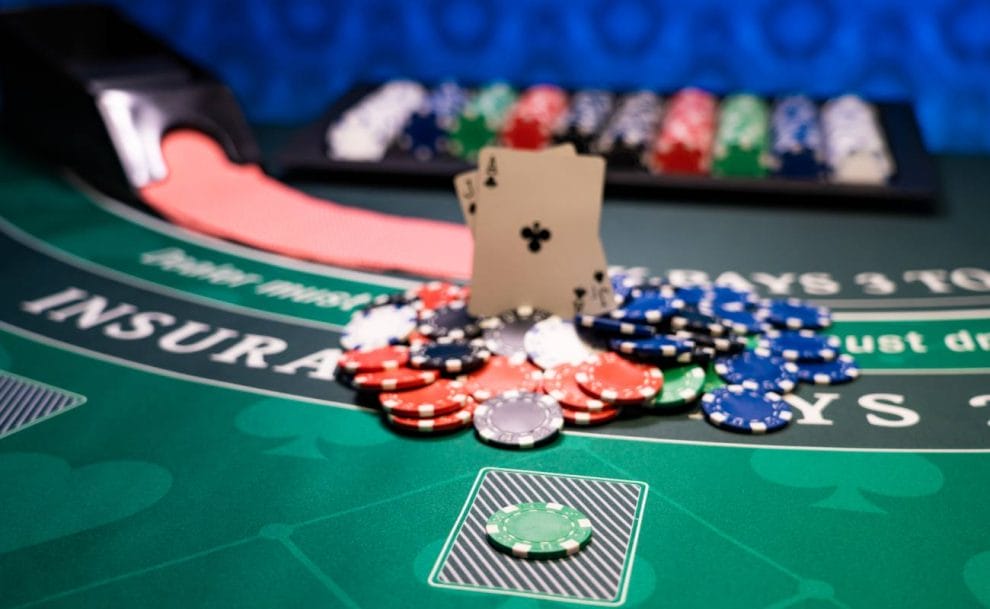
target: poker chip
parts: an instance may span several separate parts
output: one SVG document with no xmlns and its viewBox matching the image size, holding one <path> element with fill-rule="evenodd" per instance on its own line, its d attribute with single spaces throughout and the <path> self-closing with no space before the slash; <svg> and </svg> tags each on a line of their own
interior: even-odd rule
<svg viewBox="0 0 990 609">
<path fill-rule="evenodd" d="M 632 297 L 622 307 L 609 312 L 612 318 L 634 323 L 658 324 L 675 312 L 684 308 L 685 303 L 677 298 L 659 295 L 659 294 L 648 293 L 638 297 Z"/>
<path fill-rule="evenodd" d="M 661 392 L 656 395 L 653 400 L 644 404 L 652 408 L 676 408 L 695 401 L 701 394 L 706 380 L 706 373 L 703 367 L 696 365 L 690 365 L 674 368 L 665 369 L 663 386 Z"/>
<path fill-rule="evenodd" d="M 455 301 L 432 310 L 428 309 L 420 311 L 419 317 L 420 323 L 417 329 L 421 334 L 434 339 L 441 337 L 446 337 L 454 339 L 477 338 L 481 333 L 478 318 L 474 317 L 467 311 L 466 304 L 462 301 Z"/>
<path fill-rule="evenodd" d="M 689 338 L 682 338 L 674 336 L 659 335 L 648 338 L 636 340 L 628 340 L 614 339 L 610 341 L 610 345 L 613 350 L 625 354 L 648 357 L 653 356 L 668 358 L 675 358 L 681 354 L 690 352 L 696 346 L 696 342 Z"/>
<path fill-rule="evenodd" d="M 618 417 L 621 413 L 621 407 L 615 406 L 611 406 L 601 410 L 593 411 L 589 411 L 573 409 L 561 404 L 561 410 L 565 423 L 578 426 L 591 426 L 603 424 L 611 421 Z"/>
<path fill-rule="evenodd" d="M 385 411 L 389 414 L 404 418 L 432 418 L 448 414 L 463 409 L 468 398 L 464 383 L 457 381 L 445 379 L 438 379 L 437 381 L 423 387 L 399 392 L 388 392 L 379 394 L 379 401 Z"/>
<path fill-rule="evenodd" d="M 686 330 L 694 332 L 707 334 L 715 337 L 722 336 L 729 331 L 716 317 L 699 312 L 691 311 L 681 311 L 672 315 L 670 319 L 670 326 L 673 331 Z"/>
<path fill-rule="evenodd" d="M 485 347 L 483 341 L 478 340 L 470 341 L 440 339 L 440 341 L 412 346 L 409 351 L 409 364 L 414 368 L 438 370 L 448 373 L 470 372 L 484 365 L 488 360 L 491 354 Z"/>
<path fill-rule="evenodd" d="M 830 361 L 835 359 L 841 346 L 841 340 L 835 336 L 820 335 L 810 330 L 799 330 L 768 333 L 767 337 L 760 340 L 759 346 L 788 361 L 805 362 L 817 362 Z"/>
<path fill-rule="evenodd" d="M 530 502 L 506 505 L 489 517 L 485 526 L 486 537 L 491 545 L 500 551 L 518 558 L 531 559 L 555 559 L 575 554 L 588 544 L 592 535 L 592 523 L 588 517 L 576 509 L 553 502 Z"/>
<path fill-rule="evenodd" d="M 709 290 L 706 286 L 700 285 L 685 285 L 676 287 L 674 292 L 675 296 L 689 307 L 696 307 L 707 298 L 709 294 Z"/>
<path fill-rule="evenodd" d="M 432 311 L 454 303 L 465 302 L 470 295 L 470 291 L 467 287 L 440 281 L 430 281 L 406 293 L 406 297 L 413 302 L 415 307 L 420 310 L 428 310 Z"/>
<path fill-rule="evenodd" d="M 702 347 L 709 347 L 719 353 L 725 353 L 730 354 L 739 353 L 746 349 L 748 344 L 744 338 L 730 334 L 720 337 L 716 337 L 702 333 L 691 332 L 686 330 L 679 330 L 672 336 L 684 340 L 689 340 Z"/>
<path fill-rule="evenodd" d="M 598 351 L 595 344 L 581 335 L 573 323 L 556 316 L 552 316 L 533 325 L 524 335 L 524 348 L 527 355 L 534 364 L 545 370 L 553 368 L 566 363 L 577 363 L 581 362 Z"/>
<path fill-rule="evenodd" d="M 704 366 L 705 370 L 705 380 L 702 389 L 702 393 L 709 393 L 719 388 L 727 386 L 726 384 L 714 369 L 714 365 L 710 363 Z"/>
<path fill-rule="evenodd" d="M 431 370 L 417 370 L 410 368 L 399 368 L 395 369 L 356 374 L 351 381 L 352 385 L 361 390 L 378 391 L 388 391 L 413 389 L 431 384 L 438 379 L 438 372 Z"/>
<path fill-rule="evenodd" d="M 757 305 L 759 302 L 759 297 L 752 291 L 738 289 L 727 285 L 714 285 L 707 289 L 701 303 L 708 303 L 715 307 L 722 307 L 733 304 L 742 304 L 748 307 Z"/>
<path fill-rule="evenodd" d="M 403 342 L 416 327 L 417 314 L 413 307 L 403 304 L 387 304 L 357 311 L 351 318 L 345 328 L 344 333 L 340 340 L 342 346 L 349 350 L 372 349 Z"/>
<path fill-rule="evenodd" d="M 768 314 L 764 311 L 750 311 L 745 309 L 743 303 L 739 302 L 728 303 L 706 306 L 707 301 L 703 301 L 699 306 L 700 311 L 713 317 L 721 324 L 735 333 L 744 335 L 753 334 L 759 334 L 767 331 L 771 326 L 766 320 Z"/>
<path fill-rule="evenodd" d="M 557 401 L 548 395 L 533 392 L 512 390 L 481 402 L 474 413 L 474 426 L 479 438 L 486 443 L 505 447 L 520 448 L 530 448 L 552 441 L 559 433 L 565 423 Z"/>
<path fill-rule="evenodd" d="M 580 366 L 572 364 L 563 364 L 552 369 L 545 371 L 543 375 L 543 391 L 555 399 L 564 408 L 581 411 L 595 412 L 612 408 L 600 400 L 590 395 L 581 389 L 575 378 Z"/>
<path fill-rule="evenodd" d="M 833 360 L 825 362 L 797 362 L 797 376 L 800 381 L 818 385 L 832 385 L 850 382 L 858 378 L 860 371 L 853 357 L 847 354 L 842 354 Z"/>
<path fill-rule="evenodd" d="M 729 95 L 722 101 L 713 151 L 712 174 L 718 176 L 749 177 L 762 177 L 768 172 L 769 128 L 769 110 L 766 103 L 758 97 L 748 94 Z"/>
<path fill-rule="evenodd" d="M 467 390 L 474 398 L 480 402 L 499 395 L 504 392 L 514 390 L 530 392 L 540 391 L 542 379 L 542 372 L 524 358 L 519 356 L 511 358 L 503 356 L 492 356 L 482 368 L 468 375 L 465 382 Z"/>
<path fill-rule="evenodd" d="M 589 329 L 599 333 L 640 337 L 646 337 L 653 336 L 655 332 L 654 328 L 647 325 L 637 324 L 602 316 L 587 315 L 580 315 L 575 318 L 575 323 L 581 327 Z"/>
<path fill-rule="evenodd" d="M 409 358 L 409 351 L 407 347 L 400 345 L 390 345 L 371 349 L 361 349 L 345 351 L 338 360 L 338 367 L 349 374 L 354 374 L 368 372 L 375 372 L 393 369 L 405 366 Z"/>
<path fill-rule="evenodd" d="M 718 427 L 734 431 L 757 434 L 774 431 L 785 427 L 792 418 L 792 410 L 777 394 L 770 392 L 765 393 L 746 389 L 737 385 L 731 385 L 703 395 L 701 402 L 702 410 L 708 422 Z"/>
<path fill-rule="evenodd" d="M 791 298 L 783 300 L 772 300 L 765 304 L 767 311 L 767 318 L 770 323 L 779 328 L 794 329 L 823 329 L 831 326 L 831 314 L 827 307 L 816 306 L 796 298 Z"/>
<path fill-rule="evenodd" d="M 781 98 L 775 104 L 770 119 L 772 164 L 777 174 L 785 177 L 809 179 L 816 179 L 822 176 L 824 167 L 823 141 L 816 104 L 806 96 L 794 95 Z"/>
<path fill-rule="evenodd" d="M 467 399 L 462 408 L 448 414 L 427 418 L 406 417 L 389 414 L 386 418 L 391 425 L 400 430 L 419 433 L 435 433 L 450 432 L 466 428 L 471 424 L 477 405 L 473 400 Z"/>
<path fill-rule="evenodd" d="M 587 360 L 581 365 L 574 378 L 582 389 L 605 402 L 616 404 L 636 404 L 653 399 L 662 388 L 664 376 L 661 370 L 653 366 L 630 361 L 614 353 L 602 353 Z"/>
<path fill-rule="evenodd" d="M 549 318 L 551 314 L 541 310 L 535 310 L 531 307 L 521 307 L 505 312 L 496 317 L 489 318 L 482 321 L 483 337 L 490 351 L 495 354 L 511 357 L 526 353 L 525 342 L 526 333 L 537 323 Z"/>
<path fill-rule="evenodd" d="M 762 351 L 749 351 L 736 355 L 718 359 L 715 363 L 715 370 L 721 378 L 731 385 L 740 385 L 745 388 L 754 390 L 787 393 L 793 390 L 796 385 L 798 377 L 798 367 L 793 363 Z"/>
<path fill-rule="evenodd" d="M 679 91 L 671 97 L 666 106 L 662 121 L 646 160 L 647 166 L 654 172 L 696 174 L 707 173 L 710 167 L 716 120 L 716 100 L 710 93 L 690 87 Z"/>
</svg>

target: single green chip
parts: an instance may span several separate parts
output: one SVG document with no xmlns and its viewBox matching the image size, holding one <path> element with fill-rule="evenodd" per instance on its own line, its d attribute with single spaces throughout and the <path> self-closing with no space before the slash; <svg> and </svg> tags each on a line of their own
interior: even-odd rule
<svg viewBox="0 0 990 609">
<path fill-rule="evenodd" d="M 578 510 L 554 502 L 530 502 L 508 505 L 495 512 L 485 524 L 488 541 L 498 550 L 519 558 L 534 559 L 555 559 L 575 554 L 589 543 L 592 533 L 592 525 L 590 519 Z"/>
<path fill-rule="evenodd" d="M 662 390 L 647 406 L 653 408 L 675 408 L 695 401 L 700 395 L 706 379 L 706 371 L 699 365 L 688 365 L 664 370 L 664 382 Z"/>
</svg>

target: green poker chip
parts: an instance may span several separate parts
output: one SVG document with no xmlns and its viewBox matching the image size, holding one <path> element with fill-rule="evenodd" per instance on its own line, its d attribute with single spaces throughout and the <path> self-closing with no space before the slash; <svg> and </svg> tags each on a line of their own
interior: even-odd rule
<svg viewBox="0 0 990 609">
<path fill-rule="evenodd" d="M 706 380 L 706 374 L 705 369 L 697 365 L 690 365 L 674 368 L 664 370 L 664 382 L 662 390 L 647 406 L 651 408 L 675 408 L 693 402 L 700 396 Z"/>
<path fill-rule="evenodd" d="M 486 523 L 487 538 L 491 545 L 500 551 L 518 558 L 533 559 L 555 559 L 575 554 L 589 543 L 592 533 L 592 524 L 588 517 L 576 509 L 553 502 L 529 502 L 508 505 L 495 512 Z"/>
</svg>

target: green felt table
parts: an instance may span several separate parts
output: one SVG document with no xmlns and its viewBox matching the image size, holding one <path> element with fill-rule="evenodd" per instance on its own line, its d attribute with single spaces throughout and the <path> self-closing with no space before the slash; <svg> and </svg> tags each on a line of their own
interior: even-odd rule
<svg viewBox="0 0 990 609">
<path fill-rule="evenodd" d="M 0 278 L 0 369 L 86 398 L 76 407 L 0 440 L 0 607 L 560 607 L 581 604 L 639 607 L 990 607 L 990 407 L 990 205 L 990 158 L 939 158 L 944 190 L 939 212 L 929 215 L 826 210 L 662 201 L 607 200 L 602 233 L 610 264 L 647 265 L 656 273 L 702 273 L 751 281 L 762 295 L 807 297 L 834 307 L 834 329 L 865 370 L 859 381 L 841 387 L 803 386 L 790 398 L 796 421 L 781 433 L 751 437 L 716 430 L 692 412 L 624 419 L 601 428 L 568 429 L 554 445 L 531 451 L 503 451 L 478 442 L 470 431 L 437 438 L 397 436 L 328 373 L 342 325 L 370 296 L 410 286 L 411 278 L 367 274 L 293 261 L 183 231 L 24 158 L 0 142 Z M 524 479 L 603 496 L 584 498 L 599 515 L 591 547 L 615 560 L 610 585 L 597 587 L 608 565 L 573 563 L 534 566 L 529 576 L 550 588 L 493 577 L 482 586 L 461 580 L 492 575 L 484 565 L 456 565 L 457 539 L 475 534 L 468 509 L 491 486 Z M 460 221 L 453 192 L 380 187 L 301 185 L 325 197 L 371 209 Z M 134 313 L 160 312 L 205 333 L 227 328 L 226 342 L 178 353 L 162 347 L 157 333 L 123 338 L 109 326 Z M 287 342 L 283 352 L 258 362 L 220 352 L 249 335 L 277 337 Z M 105 315 L 28 304 L 76 288 Z M 629 504 L 608 503 L 628 491 Z M 608 535 L 621 529 L 613 549 Z"/>
</svg>

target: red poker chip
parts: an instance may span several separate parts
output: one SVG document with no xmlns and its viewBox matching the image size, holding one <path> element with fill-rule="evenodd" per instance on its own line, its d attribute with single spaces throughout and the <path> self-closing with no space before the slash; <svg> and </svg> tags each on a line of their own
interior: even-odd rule
<svg viewBox="0 0 990 609">
<path fill-rule="evenodd" d="M 404 418 L 433 418 L 449 414 L 464 408 L 468 396 L 462 382 L 445 379 L 440 379 L 435 382 L 426 386 L 405 391 L 380 393 L 379 400 L 384 410 L 391 415 Z"/>
<path fill-rule="evenodd" d="M 436 381 L 438 377 L 437 371 L 431 370 L 419 370 L 404 367 L 396 369 L 356 374 L 352 380 L 353 386 L 361 390 L 378 391 L 389 391 L 413 389 L 426 386 Z"/>
<path fill-rule="evenodd" d="M 543 372 L 543 391 L 559 402 L 562 407 L 585 412 L 596 412 L 613 408 L 601 400 L 586 393 L 576 381 L 575 376 L 581 365 L 562 364 Z"/>
<path fill-rule="evenodd" d="M 507 391 L 516 390 L 527 392 L 539 392 L 542 381 L 542 372 L 522 355 L 517 357 L 492 356 L 484 367 L 466 376 L 466 387 L 469 394 L 476 400 L 480 402 L 499 395 Z"/>
<path fill-rule="evenodd" d="M 663 387 L 663 374 L 659 368 L 627 360 L 612 352 L 607 352 L 592 357 L 581 364 L 575 378 L 580 387 L 591 395 L 611 404 L 638 404 L 654 398 Z"/>
<path fill-rule="evenodd" d="M 445 415 L 429 418 L 414 418 L 397 416 L 392 414 L 387 415 L 387 419 L 390 424 L 402 430 L 421 433 L 437 433 L 457 430 L 470 426 L 478 403 L 468 398 L 461 409 Z"/>
<path fill-rule="evenodd" d="M 561 405 L 561 410 L 565 423 L 578 426 L 590 426 L 603 424 L 613 420 L 618 417 L 621 411 L 621 407 L 610 407 L 603 410 L 592 412 L 577 410 Z"/>
<path fill-rule="evenodd" d="M 412 295 L 417 299 L 415 306 L 421 310 L 435 310 L 456 301 L 466 301 L 470 294 L 470 288 L 454 284 L 438 281 L 431 281 L 420 286 L 412 291 Z"/>
<path fill-rule="evenodd" d="M 404 346 L 386 346 L 378 348 L 363 350 L 350 350 L 343 353 L 338 361 L 338 367 L 351 374 L 389 370 L 405 366 L 409 359 L 409 349 Z"/>
</svg>

